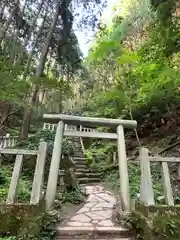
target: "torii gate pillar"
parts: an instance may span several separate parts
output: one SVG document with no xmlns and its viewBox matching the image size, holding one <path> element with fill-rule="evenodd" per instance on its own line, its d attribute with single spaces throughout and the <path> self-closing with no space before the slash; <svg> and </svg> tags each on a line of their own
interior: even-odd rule
<svg viewBox="0 0 180 240">
<path fill-rule="evenodd" d="M 46 209 L 49 210 L 52 208 L 55 200 L 57 186 L 59 171 L 60 162 L 61 158 L 62 147 L 64 128 L 64 123 L 63 121 L 59 121 L 57 125 L 56 133 L 54 142 L 54 146 L 53 150 L 52 157 L 49 174 L 47 187 L 46 198 Z"/>
</svg>

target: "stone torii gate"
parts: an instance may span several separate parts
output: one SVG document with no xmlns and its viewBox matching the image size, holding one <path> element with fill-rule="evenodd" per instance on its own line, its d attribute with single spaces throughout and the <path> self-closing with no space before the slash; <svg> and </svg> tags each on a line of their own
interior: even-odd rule
<svg viewBox="0 0 180 240">
<path fill-rule="evenodd" d="M 51 162 L 48 181 L 47 187 L 46 198 L 46 206 L 47 210 L 52 209 L 54 202 L 56 193 L 58 177 L 61 155 L 63 136 L 70 136 L 87 137 L 96 138 L 117 139 L 118 155 L 119 168 L 120 182 L 120 193 L 122 209 L 126 212 L 130 212 L 131 208 L 131 202 L 129 190 L 129 181 L 127 165 L 126 153 L 124 133 L 124 128 L 134 129 L 137 125 L 137 122 L 133 120 L 111 119 L 104 118 L 100 118 L 84 117 L 68 115 L 59 114 L 55 115 L 51 114 L 44 114 L 43 118 L 50 123 L 56 123 L 57 125 Z M 102 126 L 107 127 L 116 128 L 116 133 L 112 133 L 84 132 L 79 132 L 68 130 L 64 130 L 65 124 L 74 125 Z"/>
</svg>

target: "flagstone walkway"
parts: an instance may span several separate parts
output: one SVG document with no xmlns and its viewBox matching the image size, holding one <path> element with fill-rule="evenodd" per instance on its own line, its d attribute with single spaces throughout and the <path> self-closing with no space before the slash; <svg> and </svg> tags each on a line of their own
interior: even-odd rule
<svg viewBox="0 0 180 240">
<path fill-rule="evenodd" d="M 113 220 L 112 222 L 113 209 L 116 204 L 116 199 L 112 194 L 111 192 L 105 190 L 104 187 L 100 186 L 86 186 L 86 194 L 89 195 L 83 207 L 78 211 L 77 211 L 76 215 L 71 218 L 66 224 L 67 226 L 80 227 L 91 227 L 95 228 L 100 227 L 113 227 L 114 225 Z"/>
<path fill-rule="evenodd" d="M 117 204 L 117 200 L 116 199 L 111 192 L 107 191 L 103 186 L 86 186 L 85 189 L 88 196 L 86 201 L 82 208 L 79 209 L 74 216 L 73 216 L 65 223 L 57 227 L 57 240 L 64 239 L 79 239 L 83 240 L 87 239 L 91 240 L 94 239 L 103 240 L 107 239 L 112 240 L 127 240 L 132 239 L 129 234 L 129 230 L 121 226 L 116 226 L 116 224 L 113 220 L 113 211 Z"/>
</svg>

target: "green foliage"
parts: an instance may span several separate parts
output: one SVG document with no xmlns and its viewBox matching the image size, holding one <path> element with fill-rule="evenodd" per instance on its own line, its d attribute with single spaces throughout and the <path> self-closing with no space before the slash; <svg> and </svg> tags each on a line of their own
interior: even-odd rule
<svg viewBox="0 0 180 240">
<path fill-rule="evenodd" d="M 180 76 L 178 58 L 180 49 L 179 40 L 180 36 L 179 25 L 179 18 L 173 14 L 175 9 L 174 1 L 162 1 L 158 2 L 140 1 L 128 1 L 126 10 L 127 12 L 124 18 L 118 21 L 118 14 L 116 15 L 111 27 L 107 28 L 104 35 L 102 30 L 98 35 L 96 41 L 86 61 L 94 76 L 94 89 L 89 96 L 87 106 L 84 107 L 85 115 L 105 117 L 116 118 L 120 117 L 127 118 L 132 117 L 138 119 L 139 122 L 143 121 L 144 116 L 148 114 L 156 107 L 161 114 L 167 111 L 167 105 L 178 104 L 180 95 L 179 94 Z M 135 41 L 139 37 L 141 41 L 141 36 L 137 34 L 142 32 L 145 36 L 134 51 L 124 47 L 124 40 L 126 39 L 127 43 Z M 134 21 L 137 33 L 129 31 L 132 26 L 134 27 Z M 150 3 L 156 8 L 156 12 L 150 7 Z M 128 31 L 131 39 L 127 41 Z"/>
<path fill-rule="evenodd" d="M 14 237 L 0 237 L 0 240 L 18 240 L 18 238 Z"/>
<path fill-rule="evenodd" d="M 19 147 L 29 149 L 38 149 L 38 148 L 40 141 L 44 141 L 48 143 L 48 154 L 52 155 L 53 146 L 54 144 L 55 132 L 54 132 L 47 130 L 43 130 L 41 129 L 37 131 L 36 134 L 34 134 L 28 137 L 27 140 L 23 141 L 20 144 L 19 142 Z M 67 138 L 63 138 L 62 151 L 62 155 L 65 154 L 71 156 L 73 155 L 73 145 L 71 141 Z"/>
<path fill-rule="evenodd" d="M 137 210 L 132 212 L 131 216 L 127 219 L 125 219 L 126 228 L 127 227 L 129 227 L 135 232 L 137 239 L 145 239 L 149 240 L 154 239 L 160 240 L 161 239 L 174 239 L 174 240 L 179 238 L 179 232 L 180 234 L 179 228 L 180 226 L 179 221 L 179 217 L 176 213 L 172 212 L 169 208 L 168 213 L 163 208 L 159 207 L 161 214 L 158 212 L 158 208 L 156 213 L 151 213 L 148 218 L 144 217 L 144 214 L 137 211 Z"/>
<path fill-rule="evenodd" d="M 117 194 L 120 190 L 120 186 L 119 173 L 117 168 L 116 170 L 114 170 L 106 172 L 105 177 L 105 183 L 111 187 L 111 189 L 113 189 Z"/>
<path fill-rule="evenodd" d="M 119 192 L 120 188 L 119 172 L 118 168 L 118 164 L 113 162 L 113 152 L 117 152 L 117 147 L 115 143 L 104 141 L 97 141 L 92 144 L 86 150 L 87 161 L 91 167 L 97 169 L 102 171 L 100 172 L 104 172 L 104 179 L 106 184 L 110 186 L 110 188 L 114 190 L 115 192 Z M 140 178 L 141 174 L 140 167 L 139 163 L 128 162 L 128 166 L 129 182 L 130 187 L 130 191 L 132 200 L 136 200 L 138 196 L 136 195 L 140 193 Z M 151 166 L 151 170 L 153 185 L 153 189 L 155 201 L 158 203 L 158 198 L 162 196 L 163 196 L 163 187 L 161 179 L 162 175 L 161 172 L 161 168 L 160 164 L 156 164 Z"/>
<path fill-rule="evenodd" d="M 78 187 L 75 188 L 71 190 L 73 191 L 62 192 L 64 193 L 60 195 L 60 199 L 59 199 L 63 205 L 64 202 L 65 203 L 79 204 L 83 202 L 84 198 L 81 192 Z"/>
<path fill-rule="evenodd" d="M 12 173 L 12 167 L 8 166 L 2 166 L 0 170 L 0 201 L 5 203 L 9 189 Z M 20 179 L 17 190 L 17 196 L 16 196 L 19 202 L 28 202 L 30 198 L 31 189 L 32 187 L 32 183 L 27 179 L 23 176 Z"/>
<path fill-rule="evenodd" d="M 14 66 L 10 59 L 8 58 L 10 57 L 3 54 L 0 54 L 0 77 L 1 81 L 0 96 L 0 100 L 13 100 L 18 101 L 22 100 L 23 97 L 28 88 L 28 82 L 21 78 L 20 76 L 22 73 L 22 67 L 24 66 Z M 0 51 L 1 53 L 1 49 Z"/>
<path fill-rule="evenodd" d="M 174 240 L 179 238 L 180 231 L 179 230 L 180 227 L 179 216 L 176 216 L 171 215 L 167 216 L 155 216 L 153 220 L 153 224 L 154 228 L 153 230 L 155 235 L 157 235 L 159 237 L 166 239 L 174 239 Z"/>
<path fill-rule="evenodd" d="M 116 7 L 117 12 L 112 22 L 112 26 L 108 27 L 104 34 L 104 30 L 100 29 L 96 36 L 96 41 L 92 47 L 91 51 L 88 57 L 87 62 L 101 62 L 105 61 L 109 57 L 117 56 L 121 54 L 121 46 L 122 42 L 126 40 L 129 35 L 134 34 L 134 28 L 136 32 L 137 31 L 142 28 L 143 30 L 143 26 L 150 22 L 153 16 L 151 9 L 149 0 L 136 1 L 130 0 L 126 0 L 123 4 L 123 8 L 120 4 L 120 8 Z"/>
<path fill-rule="evenodd" d="M 110 142 L 104 144 L 104 143 L 100 141 L 98 142 L 99 141 L 95 142 L 87 149 L 86 150 L 87 163 L 92 167 L 95 168 L 102 170 L 108 163 L 112 163 L 113 156 L 113 152 L 116 147 Z"/>
<path fill-rule="evenodd" d="M 115 85 L 111 87 L 106 91 L 101 91 L 101 93 L 93 95 L 90 100 L 88 105 L 85 110 L 87 112 L 86 115 L 91 115 L 109 117 L 113 118 L 120 117 L 124 117 L 129 118 L 130 106 L 134 117 L 139 113 L 142 113 L 144 108 L 145 108 L 148 113 L 155 105 L 162 111 L 166 111 L 166 107 L 165 103 L 178 103 L 180 98 L 178 87 L 180 84 L 180 73 L 166 64 L 162 65 L 157 63 L 142 63 L 142 60 L 135 62 L 133 57 L 130 62 L 130 56 L 125 54 L 121 58 L 128 60 L 131 65 L 133 61 L 133 68 L 127 71 L 123 69 L 123 76 L 117 75 L 116 81 L 117 81 Z M 120 64 L 124 67 L 127 64 Z M 117 69 L 120 63 L 120 62 L 119 59 Z M 117 73 L 118 75 L 119 69 Z"/>
<path fill-rule="evenodd" d="M 125 219 L 125 223 L 126 227 L 130 228 L 135 232 L 137 239 L 141 240 L 145 239 L 150 240 L 155 238 L 152 238 L 152 231 L 147 221 L 147 217 L 146 219 L 141 213 L 137 211 L 133 211 L 131 215 L 128 219 Z"/>
</svg>

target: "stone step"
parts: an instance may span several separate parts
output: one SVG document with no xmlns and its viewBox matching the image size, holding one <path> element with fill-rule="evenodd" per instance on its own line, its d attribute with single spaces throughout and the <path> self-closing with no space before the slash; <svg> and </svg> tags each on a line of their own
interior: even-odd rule
<svg viewBox="0 0 180 240">
<path fill-rule="evenodd" d="M 96 182 L 96 183 L 100 182 L 100 178 L 98 177 L 90 178 L 86 177 L 84 178 L 78 178 L 77 181 L 79 184 L 86 183 Z"/>
<path fill-rule="evenodd" d="M 101 173 L 97 172 L 76 172 L 76 176 L 85 176 L 89 177 L 94 176 L 99 176 L 97 177 L 101 176 Z"/>
<path fill-rule="evenodd" d="M 99 171 L 98 171 L 94 169 L 95 170 L 91 169 L 89 169 L 88 167 L 85 169 L 79 169 L 79 171 L 77 167 L 76 172 L 89 173 L 99 173 Z"/>
<path fill-rule="evenodd" d="M 88 164 L 84 161 L 75 161 L 73 162 L 77 165 L 75 166 L 84 165 L 88 168 Z"/>
<path fill-rule="evenodd" d="M 86 160 L 86 158 L 84 157 L 78 157 L 74 156 L 73 159 L 76 160 Z"/>
<path fill-rule="evenodd" d="M 82 160 L 86 161 L 87 157 L 86 159 L 83 154 L 79 156 L 79 153 L 78 155 L 74 155 L 73 158 L 73 160 Z"/>
<path fill-rule="evenodd" d="M 61 235 L 63 236 L 58 236 L 54 239 L 58 240 L 62 239 L 66 240 L 67 239 L 72 240 L 76 239 L 85 240 L 107 240 L 105 239 L 112 240 L 131 240 L 136 239 L 131 237 L 126 238 L 122 237 L 118 238 L 120 237 L 112 237 L 114 236 L 108 237 L 107 235 L 105 236 L 100 237 L 96 238 L 93 237 L 93 239 L 91 236 L 87 235 L 76 235 L 75 239 L 73 236 L 63 235 L 65 236 Z"/>
<path fill-rule="evenodd" d="M 82 240 L 89 239 L 96 239 L 103 240 L 107 239 L 112 240 L 127 240 L 134 239 L 130 236 L 132 236 L 132 234 L 128 229 L 121 227 L 95 227 L 97 228 L 91 227 L 86 227 L 80 226 L 82 227 L 76 227 L 62 226 L 57 228 L 57 238 L 55 239 L 74 239 L 74 236 L 76 236 L 75 240 L 76 239 L 84 239 Z"/>
<path fill-rule="evenodd" d="M 85 157 L 83 156 L 85 155 L 81 154 L 82 155 L 78 154 L 73 156 L 75 157 L 73 158 L 77 158 L 75 159 L 81 158 L 81 159 Z"/>
<path fill-rule="evenodd" d="M 82 161 L 84 162 L 80 161 L 82 162 L 75 161 L 77 162 L 73 162 L 78 166 L 80 165 L 81 166 L 85 165 L 83 166 L 87 167 L 89 166 L 85 163 L 87 162 Z"/>
<path fill-rule="evenodd" d="M 80 164 L 80 166 L 84 165 L 87 169 L 88 167 L 88 165 L 84 162 L 74 162 L 76 166 L 76 170 Z"/>
<path fill-rule="evenodd" d="M 76 178 L 79 184 L 94 182 L 97 183 L 100 181 L 101 175 L 100 173 L 85 173 L 80 172 L 76 173 Z M 64 176 L 64 172 L 63 174 L 62 172 L 58 175 L 63 176 Z"/>
<path fill-rule="evenodd" d="M 84 164 L 79 164 L 78 166 L 77 164 L 76 172 L 80 172 L 77 170 L 82 169 L 88 169 L 88 166 Z"/>
<path fill-rule="evenodd" d="M 87 167 L 85 168 L 84 169 L 84 165 L 82 168 L 77 168 L 75 173 L 77 174 L 75 175 L 84 175 L 82 176 L 87 175 L 95 175 L 93 176 L 97 175 L 95 176 L 101 176 L 101 173 L 99 171 L 95 170 L 88 169 Z M 60 170 L 60 175 L 63 174 L 64 174 L 64 170 Z"/>
<path fill-rule="evenodd" d="M 87 165 L 87 161 L 83 159 L 78 159 L 80 160 L 76 159 L 72 161 L 74 161 L 74 163 L 82 163 Z"/>
</svg>

